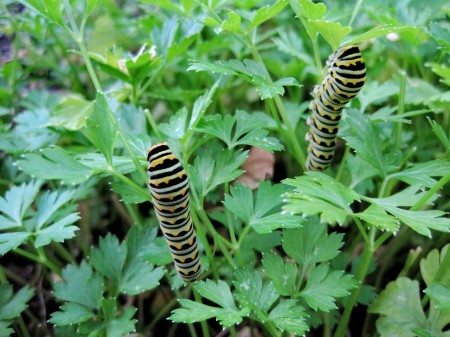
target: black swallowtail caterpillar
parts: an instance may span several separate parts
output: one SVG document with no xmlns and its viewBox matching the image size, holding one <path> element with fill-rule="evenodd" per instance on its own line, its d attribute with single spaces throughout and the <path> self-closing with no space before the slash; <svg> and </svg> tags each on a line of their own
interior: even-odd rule
<svg viewBox="0 0 450 337">
<path fill-rule="evenodd" d="M 332 160 L 336 143 L 336 135 L 338 131 L 338 124 L 341 117 L 341 113 L 345 105 L 358 94 L 365 82 L 366 69 L 364 60 L 357 46 L 348 46 L 340 48 L 330 56 L 327 62 L 328 72 L 320 86 L 316 86 L 313 92 L 315 96 L 309 107 L 312 113 L 307 122 L 310 127 L 309 133 L 307 133 L 306 138 L 309 142 L 308 151 L 308 157 L 305 166 L 307 170 L 322 170 L 327 168 L 330 164 Z"/>
<path fill-rule="evenodd" d="M 172 255 L 176 268 L 181 279 L 186 282 L 190 282 L 197 279 L 201 271 L 199 252 L 196 234 L 190 215 L 189 208 L 189 186 L 187 174 L 180 162 L 172 152 L 166 143 L 157 144 L 147 150 L 147 154 L 149 181 L 149 185 L 156 214 L 162 231 L 166 239 Z"/>
</svg>

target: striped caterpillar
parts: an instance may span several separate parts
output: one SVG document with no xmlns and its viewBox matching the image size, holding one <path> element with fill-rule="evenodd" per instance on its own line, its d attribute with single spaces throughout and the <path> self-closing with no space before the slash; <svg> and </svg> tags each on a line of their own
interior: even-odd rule
<svg viewBox="0 0 450 337">
<path fill-rule="evenodd" d="M 200 274 L 201 268 L 199 253 L 196 234 L 190 215 L 189 208 L 189 186 L 187 174 L 180 162 L 171 151 L 166 142 L 161 144 L 157 144 L 147 150 L 147 154 L 149 181 L 149 185 L 153 203 L 160 227 L 167 241 L 177 271 L 181 279 L 186 282 L 190 282 L 196 280 Z"/>
<path fill-rule="evenodd" d="M 322 170 L 327 168 L 332 161 L 336 144 L 336 137 L 338 130 L 338 124 L 341 117 L 341 113 L 345 105 L 358 94 L 365 82 L 366 69 L 365 64 L 359 49 L 357 46 L 348 46 L 340 48 L 330 56 L 327 62 L 328 70 L 327 76 L 323 80 L 320 86 L 316 86 L 313 92 L 315 96 L 309 107 L 312 113 L 307 122 L 310 127 L 310 129 L 306 136 L 307 141 L 309 141 L 308 152 L 308 157 L 305 166 L 307 170 Z"/>
</svg>

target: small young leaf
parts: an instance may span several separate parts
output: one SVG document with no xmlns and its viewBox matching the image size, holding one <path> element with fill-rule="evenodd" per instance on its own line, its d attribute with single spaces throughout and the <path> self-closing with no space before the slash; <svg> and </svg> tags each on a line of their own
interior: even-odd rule
<svg viewBox="0 0 450 337">
<path fill-rule="evenodd" d="M 335 50 L 340 46 L 343 39 L 346 36 L 352 31 L 351 27 L 344 27 L 339 23 L 329 21 L 325 20 L 309 20 L 308 25 L 321 34 L 325 40 L 329 43 L 333 50 Z"/>
<path fill-rule="evenodd" d="M 124 243 L 120 244 L 116 236 L 114 236 L 109 233 L 106 237 L 101 238 L 99 242 L 99 246 L 91 250 L 91 263 L 94 268 L 105 277 L 113 280 L 114 282 L 119 283 L 126 257 L 126 252 L 127 248 Z"/>
<path fill-rule="evenodd" d="M 100 152 L 104 155 L 107 162 L 112 167 L 112 159 L 114 144 L 117 134 L 118 123 L 114 120 L 106 98 L 103 93 L 97 93 L 96 99 L 94 103 L 93 111 L 90 117 L 86 122 L 86 133 L 92 142 Z"/>
<path fill-rule="evenodd" d="M 291 2 L 291 6 L 292 6 L 297 15 L 310 20 L 315 20 L 322 19 L 326 12 L 326 6 L 322 3 L 318 3 L 316 4 L 308 0 L 297 0 Z"/>
<path fill-rule="evenodd" d="M 426 257 L 420 261 L 420 269 L 421 273 L 426 285 L 430 287 L 433 282 L 439 282 L 443 284 L 448 287 L 450 287 L 450 276 L 448 272 L 440 273 L 439 278 L 436 278 L 440 269 L 446 269 L 442 264 L 449 248 L 450 248 L 449 244 L 445 245 L 442 249 L 440 253 L 437 249 L 432 250 Z"/>
<path fill-rule="evenodd" d="M 269 5 L 259 8 L 256 13 L 247 29 L 247 33 L 248 33 L 253 29 L 257 27 L 263 23 L 267 21 L 281 12 L 285 7 L 288 3 L 288 0 L 277 0 L 273 5 L 269 6 Z"/>
<path fill-rule="evenodd" d="M 336 308 L 335 302 L 335 298 L 343 297 L 349 295 L 349 291 L 357 286 L 357 282 L 352 275 L 346 274 L 342 271 L 338 271 L 330 270 L 327 265 L 320 265 L 318 266 L 312 266 L 309 271 L 309 277 L 306 285 L 300 294 L 312 309 L 317 310 L 328 311 Z"/>
<path fill-rule="evenodd" d="M 268 131 L 264 130 L 268 123 L 268 119 L 265 115 L 257 114 L 250 114 L 242 110 L 238 110 L 234 116 L 230 115 L 225 115 L 222 119 L 222 115 L 212 115 L 208 116 L 201 121 L 198 126 L 199 131 L 212 135 L 220 139 L 226 143 L 229 149 L 241 145 L 251 145 L 270 151 L 281 150 L 283 147 L 279 140 L 272 137 L 268 137 Z"/>
<path fill-rule="evenodd" d="M 242 34 L 243 32 L 241 28 L 241 18 L 237 13 L 233 12 L 229 12 L 228 15 L 228 19 L 223 21 L 221 28 L 226 31 L 228 31 L 239 34 Z"/>
<path fill-rule="evenodd" d="M 283 238 L 282 245 L 285 252 L 291 257 L 301 266 L 306 269 L 312 264 L 322 262 L 327 262 L 334 258 L 339 254 L 339 250 L 343 245 L 343 235 L 334 232 L 329 235 L 326 234 L 326 225 L 317 221 L 317 219 L 309 218 L 308 221 L 304 222 L 302 228 L 285 230 L 283 233 Z"/>
</svg>

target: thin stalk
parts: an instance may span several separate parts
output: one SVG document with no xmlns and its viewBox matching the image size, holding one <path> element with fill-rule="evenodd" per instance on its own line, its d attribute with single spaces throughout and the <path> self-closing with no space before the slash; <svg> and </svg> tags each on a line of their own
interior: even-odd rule
<svg viewBox="0 0 450 337">
<path fill-rule="evenodd" d="M 353 290 L 345 308 L 342 316 L 339 322 L 336 330 L 333 337 L 345 337 L 346 331 L 351 315 L 353 309 L 357 302 L 358 297 L 364 280 L 368 271 L 369 267 L 373 254 L 373 246 L 366 243 L 361 257 L 361 260 L 355 275 L 356 278 L 359 282 L 359 286 Z"/>
<path fill-rule="evenodd" d="M 55 242 L 54 241 L 53 246 L 59 255 L 61 257 L 65 260 L 70 263 L 74 263 L 75 261 L 74 257 L 73 256 L 61 243 Z"/>
<path fill-rule="evenodd" d="M 201 326 L 202 334 L 203 337 L 210 337 L 209 329 L 208 328 L 207 321 L 204 320 L 200 322 Z M 193 289 L 194 298 L 196 302 L 202 304 L 201 296 L 195 288 L 196 287 L 191 288 Z"/>
<path fill-rule="evenodd" d="M 229 330 L 231 337 L 238 337 L 236 329 L 234 326 L 230 326 L 229 329 Z"/>
<path fill-rule="evenodd" d="M 209 245 L 204 229 L 200 222 L 196 211 L 194 207 L 191 206 L 190 210 L 190 214 L 195 226 L 196 230 L 196 232 L 202 243 L 208 260 L 211 266 L 212 271 L 214 278 L 214 279 L 218 280 L 219 278 L 218 270 L 216 266 L 214 256 L 210 246 Z"/>
<path fill-rule="evenodd" d="M 150 192 L 149 194 L 145 189 L 141 188 L 138 184 L 133 181 L 114 169 L 112 169 L 107 172 L 110 172 L 116 177 L 123 182 L 134 189 L 136 193 L 141 195 L 143 197 L 148 201 L 152 201 L 151 200 Z"/>
<path fill-rule="evenodd" d="M 299 144 L 298 139 L 295 135 L 295 131 L 284 109 L 284 107 L 280 98 L 278 95 L 277 95 L 272 98 L 277 108 L 283 122 L 286 126 L 288 135 L 291 137 L 286 136 L 288 143 L 292 143 L 295 158 L 302 168 L 304 165 L 306 160 L 304 155 L 301 149 Z M 260 55 L 252 41 L 248 39 L 249 43 L 246 45 L 248 45 L 255 60 L 263 66 L 265 71 L 267 81 L 271 84 L 273 84 L 273 81 L 268 70 L 263 61 Z M 281 128 L 280 132 L 283 136 L 286 132 Z M 269 104 L 273 104 L 270 99 L 269 100 Z"/>
<path fill-rule="evenodd" d="M 217 232 L 206 214 L 203 209 L 199 209 L 197 210 L 199 217 L 208 230 L 212 235 L 220 250 L 225 258 L 228 262 L 232 268 L 236 268 L 236 266 L 232 256 L 220 238 L 220 236 Z M 200 198 L 200 205 L 203 205 L 203 198 Z"/>
<path fill-rule="evenodd" d="M 401 115 L 404 113 L 405 107 L 406 82 L 406 74 L 403 70 L 400 73 L 400 80 L 399 99 L 398 104 L 397 115 Z M 402 140 L 401 138 L 402 134 L 403 123 L 396 123 L 394 130 L 395 132 L 395 140 L 396 148 L 399 149 L 401 148 Z"/>
<path fill-rule="evenodd" d="M 27 251 L 20 248 L 15 248 L 14 251 L 15 252 L 31 260 L 39 263 L 42 264 L 51 270 L 56 274 L 61 277 L 61 272 L 57 266 L 52 262 L 45 257 L 45 255 L 35 255 Z"/>
<path fill-rule="evenodd" d="M 313 47 L 314 58 L 316 66 L 318 79 L 321 79 L 322 75 L 322 66 L 320 56 L 319 47 L 317 39 L 317 37 L 314 38 L 310 36 Z"/>
<path fill-rule="evenodd" d="M 18 321 L 18 324 L 20 328 L 21 334 L 24 337 L 30 337 L 30 334 L 26 325 L 23 319 L 20 315 L 16 321 Z"/>
<path fill-rule="evenodd" d="M 365 229 L 363 225 L 358 217 L 354 216 L 353 219 L 358 228 L 358 229 L 364 240 L 366 244 L 370 244 L 370 238 L 369 238 Z"/>
<path fill-rule="evenodd" d="M 352 11 L 352 16 L 348 25 L 349 26 L 351 26 L 361 5 L 363 1 L 364 0 L 358 0 L 355 7 L 354 8 L 353 13 Z"/>
<path fill-rule="evenodd" d="M 0 282 L 7 282 L 7 279 L 3 268 L 0 264 Z"/>
<path fill-rule="evenodd" d="M 156 122 L 149 110 L 150 109 L 145 109 L 144 112 L 148 122 L 149 122 L 150 125 L 158 140 L 158 141 L 162 143 L 164 140 L 164 139 L 158 129 L 157 126 Z"/>
<path fill-rule="evenodd" d="M 125 203 L 125 207 L 127 210 L 131 218 L 133 223 L 138 225 L 139 226 L 143 226 L 143 222 L 139 213 L 136 208 L 136 205 L 132 204 Z"/>
<path fill-rule="evenodd" d="M 331 330 L 330 313 L 328 312 L 324 312 L 323 314 L 322 312 L 323 328 L 323 337 L 331 337 Z"/>
<path fill-rule="evenodd" d="M 171 309 L 175 306 L 177 302 L 177 298 L 173 298 L 161 309 L 159 310 L 153 318 L 152 320 L 146 328 L 148 330 L 152 331 L 156 324 L 169 313 Z"/>
<path fill-rule="evenodd" d="M 343 174 L 345 165 L 346 159 L 350 151 L 350 147 L 348 146 L 346 146 L 345 149 L 345 151 L 342 158 L 338 171 L 336 175 L 335 179 L 340 182 Z"/>
</svg>

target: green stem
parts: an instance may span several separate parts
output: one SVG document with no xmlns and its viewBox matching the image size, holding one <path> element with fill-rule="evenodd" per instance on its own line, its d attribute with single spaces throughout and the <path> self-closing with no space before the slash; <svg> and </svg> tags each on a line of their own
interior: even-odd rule
<svg viewBox="0 0 450 337">
<path fill-rule="evenodd" d="M 354 216 L 353 219 L 359 230 L 366 244 L 366 245 L 370 243 L 370 238 L 369 238 L 365 229 L 359 218 L 356 216 Z"/>
<path fill-rule="evenodd" d="M 441 263 L 440 264 L 439 268 L 433 280 L 435 282 L 441 282 L 444 275 L 444 274 L 448 273 L 448 271 L 450 267 L 450 245 L 447 249 L 446 253 Z"/>
<path fill-rule="evenodd" d="M 5 274 L 4 271 L 3 267 L 0 264 L 0 282 L 7 282 L 7 279 Z"/>
<path fill-rule="evenodd" d="M 343 157 L 342 159 L 337 173 L 335 179 L 340 182 L 343 174 L 347 157 L 350 151 L 350 147 L 348 146 L 345 147 L 345 153 L 344 151 Z"/>
<path fill-rule="evenodd" d="M 207 322 L 208 321 L 204 320 L 200 322 L 201 326 L 202 334 L 203 337 L 210 337 L 209 329 L 208 328 Z M 193 292 L 195 301 L 198 303 L 202 304 L 201 296 L 195 288 L 194 286 L 193 288 Z"/>
<path fill-rule="evenodd" d="M 145 109 L 144 112 L 151 127 L 157 138 L 160 143 L 164 142 L 164 139 L 159 131 L 155 120 L 153 117 L 153 116 L 148 109 Z"/>
<path fill-rule="evenodd" d="M 355 277 L 359 282 L 359 286 L 353 290 L 345 308 L 342 316 L 338 324 L 338 326 L 334 334 L 334 337 L 344 337 L 348 326 L 352 311 L 357 302 L 358 297 L 365 278 L 368 271 L 369 267 L 373 254 L 373 246 L 366 243 L 361 257 L 360 263 L 356 272 Z"/>
<path fill-rule="evenodd" d="M 54 241 L 53 246 L 60 256 L 70 263 L 74 263 L 75 261 L 74 257 L 73 256 L 61 243 L 55 242 Z"/>
<path fill-rule="evenodd" d="M 323 328 L 323 337 L 331 337 L 331 330 L 330 313 L 328 312 L 324 312 L 323 314 L 322 312 Z"/>
<path fill-rule="evenodd" d="M 132 180 L 128 178 L 119 172 L 114 169 L 110 170 L 106 172 L 110 172 L 116 177 L 127 185 L 133 188 L 133 190 L 147 200 L 151 202 L 151 196 L 149 192 L 144 189 Z"/>
<path fill-rule="evenodd" d="M 200 222 L 196 211 L 194 207 L 191 206 L 190 210 L 190 214 L 195 226 L 196 230 L 196 232 L 202 243 L 208 260 L 211 266 L 212 271 L 214 278 L 214 279 L 218 280 L 219 278 L 218 270 L 216 266 L 214 256 L 210 246 L 207 239 L 206 234 L 203 227 Z"/>
<path fill-rule="evenodd" d="M 59 276 L 61 276 L 61 272 L 57 266 L 52 262 L 46 258 L 45 253 L 41 253 L 42 249 L 40 248 L 37 250 L 39 255 L 35 255 L 27 251 L 20 248 L 15 248 L 14 251 L 15 252 L 31 260 L 39 263 L 42 264 Z"/>
<path fill-rule="evenodd" d="M 352 16 L 348 26 L 351 26 L 361 5 L 363 1 L 364 0 L 358 0 L 355 7 L 354 8 L 353 13 L 352 11 Z"/>
<path fill-rule="evenodd" d="M 405 106 L 406 82 L 406 74 L 403 70 L 400 73 L 400 84 L 399 97 L 397 115 L 400 115 L 404 113 Z M 395 135 L 396 149 L 400 149 L 401 147 L 402 141 L 401 136 L 402 138 L 402 133 L 403 123 L 396 123 L 394 130 L 395 130 Z"/>
<path fill-rule="evenodd" d="M 203 209 L 197 209 L 197 210 L 199 217 L 213 237 L 215 242 L 218 246 L 221 252 L 230 265 L 233 269 L 237 267 L 236 266 L 232 256 L 226 247 L 225 247 L 220 235 L 217 232 L 206 214 Z M 203 198 L 200 198 L 200 205 L 203 205 Z"/>
<path fill-rule="evenodd" d="M 322 77 L 322 66 L 320 56 L 319 47 L 317 39 L 317 35 L 316 37 L 312 37 L 310 36 L 313 47 L 314 58 L 316 66 L 317 71 L 317 75 L 318 79 L 321 79 Z"/>
<path fill-rule="evenodd" d="M 26 325 L 23 320 L 22 316 L 19 316 L 17 320 L 15 321 L 17 321 L 21 331 L 22 336 L 25 337 L 30 337 L 30 334 Z"/>
<path fill-rule="evenodd" d="M 163 308 L 158 311 L 152 319 L 152 320 L 146 328 L 146 330 L 153 331 L 154 328 L 157 323 L 169 313 L 171 309 L 175 306 L 177 302 L 177 298 L 173 298 L 168 302 L 164 306 Z"/>
</svg>

